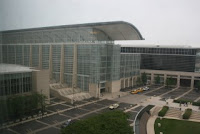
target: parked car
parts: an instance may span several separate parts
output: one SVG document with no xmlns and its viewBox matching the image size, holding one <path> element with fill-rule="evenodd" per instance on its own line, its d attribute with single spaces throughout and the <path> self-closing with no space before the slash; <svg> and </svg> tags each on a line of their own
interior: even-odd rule
<svg viewBox="0 0 200 134">
<path fill-rule="evenodd" d="M 73 120 L 69 119 L 67 121 L 62 124 L 61 128 L 64 128 L 68 126 L 73 122 L 71 121 Z"/>
<path fill-rule="evenodd" d="M 115 103 L 117 104 L 113 104 L 109 106 L 109 110 L 110 108 L 111 110 L 115 109 L 119 107 L 119 104 Z"/>
<path fill-rule="evenodd" d="M 149 90 L 149 86 L 148 88 L 147 86 L 143 88 L 143 91 L 145 91 Z"/>
</svg>

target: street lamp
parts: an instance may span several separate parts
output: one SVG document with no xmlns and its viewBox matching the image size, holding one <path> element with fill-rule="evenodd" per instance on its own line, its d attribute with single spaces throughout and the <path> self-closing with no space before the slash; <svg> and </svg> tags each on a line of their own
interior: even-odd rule
<svg viewBox="0 0 200 134">
<path fill-rule="evenodd" d="M 72 105 L 74 105 L 74 90 L 75 84 L 73 84 L 72 87 L 73 94 L 72 99 Z"/>
<path fill-rule="evenodd" d="M 43 105 L 44 101 L 43 98 L 44 100 L 43 96 L 42 91 L 43 93 L 43 89 L 41 89 L 41 102 L 42 112 L 42 116 L 43 118 L 44 108 L 44 103 Z"/>
</svg>

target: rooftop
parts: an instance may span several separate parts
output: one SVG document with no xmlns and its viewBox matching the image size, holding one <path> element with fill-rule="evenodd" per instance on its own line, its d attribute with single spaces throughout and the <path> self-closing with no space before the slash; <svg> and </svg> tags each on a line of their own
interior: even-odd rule
<svg viewBox="0 0 200 134">
<path fill-rule="evenodd" d="M 189 49 L 200 49 L 200 47 L 196 47 L 187 45 L 166 45 L 152 44 L 120 44 L 122 48 L 123 47 L 130 47 L 145 48 L 174 48 Z"/>
<path fill-rule="evenodd" d="M 70 28 L 81 28 L 86 27 L 99 29 L 100 30 L 107 34 L 112 40 L 144 40 L 144 39 L 139 31 L 135 26 L 130 23 L 123 21 L 112 21 L 110 22 L 89 23 L 83 24 L 65 25 L 58 26 L 44 27 L 38 28 L 22 29 L 16 30 L 2 31 L 3 34 L 10 33 L 17 33 L 24 32 L 37 31 L 44 30 L 46 31 L 55 29 Z"/>
<path fill-rule="evenodd" d="M 0 74 L 14 73 L 18 73 L 22 72 L 20 73 L 27 72 L 31 72 L 35 69 L 31 69 L 30 67 L 20 66 L 22 65 L 8 64 L 0 64 Z"/>
</svg>

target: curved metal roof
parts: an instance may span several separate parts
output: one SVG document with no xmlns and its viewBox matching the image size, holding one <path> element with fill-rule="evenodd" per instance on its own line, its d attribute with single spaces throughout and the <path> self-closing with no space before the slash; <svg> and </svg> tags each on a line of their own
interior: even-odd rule
<svg viewBox="0 0 200 134">
<path fill-rule="evenodd" d="M 100 30 L 107 34 L 112 40 L 144 40 L 144 39 L 139 31 L 135 26 L 130 23 L 122 21 L 114 21 L 112 22 L 108 22 L 90 23 L 84 24 L 66 25 L 56 26 L 48 27 L 36 28 L 26 29 L 14 30 L 4 31 L 1 33 L 8 33 L 26 31 L 43 30 L 51 29 L 66 28 L 71 28 L 88 27 L 95 28 Z"/>
</svg>

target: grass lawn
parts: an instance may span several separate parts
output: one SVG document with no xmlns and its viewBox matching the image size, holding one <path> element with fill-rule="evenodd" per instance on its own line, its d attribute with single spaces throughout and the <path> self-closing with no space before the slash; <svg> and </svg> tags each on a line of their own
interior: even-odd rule
<svg viewBox="0 0 200 134">
<path fill-rule="evenodd" d="M 154 125 L 155 133 L 156 134 L 160 134 L 160 131 L 164 133 L 162 134 L 200 134 L 200 122 L 184 121 L 182 120 L 168 119 L 163 118 L 161 121 L 159 118 L 157 118 Z M 159 123 L 161 123 L 161 127 L 159 129 L 158 124 Z"/>
</svg>

